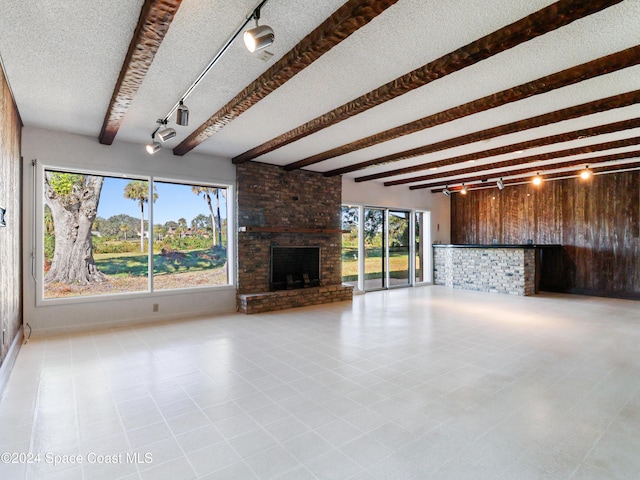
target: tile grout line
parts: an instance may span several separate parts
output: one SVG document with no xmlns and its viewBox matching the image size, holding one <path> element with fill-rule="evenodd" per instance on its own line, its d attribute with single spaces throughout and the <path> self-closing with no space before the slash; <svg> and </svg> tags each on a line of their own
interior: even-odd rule
<svg viewBox="0 0 640 480">
<path fill-rule="evenodd" d="M 38 371 L 38 380 L 37 384 L 36 397 L 34 400 L 34 407 L 33 405 L 34 413 L 32 422 L 32 429 L 29 447 L 29 453 L 34 453 L 34 440 L 36 437 L 36 433 L 39 413 L 41 396 L 42 372 L 44 370 L 44 366 L 48 344 L 48 340 L 46 340 L 44 344 L 44 349 L 40 363 L 40 367 Z M 28 464 L 25 470 L 25 480 L 28 480 L 30 468 Z"/>
<path fill-rule="evenodd" d="M 631 394 L 629 396 L 625 402 L 618 410 L 616 414 L 613 418 L 602 431 L 597 440 L 593 444 L 587 453 L 580 462 L 599 468 L 603 468 L 592 464 L 587 461 L 586 460 L 593 451 L 610 428 L 617 419 L 620 413 L 630 402 L 633 397 L 637 395 L 640 391 L 640 387 L 637 387 L 635 391 Z M 574 478 L 573 477 L 579 468 L 579 467 L 575 470 L 570 478 Z M 608 470 L 605 467 L 604 470 Z"/>
</svg>

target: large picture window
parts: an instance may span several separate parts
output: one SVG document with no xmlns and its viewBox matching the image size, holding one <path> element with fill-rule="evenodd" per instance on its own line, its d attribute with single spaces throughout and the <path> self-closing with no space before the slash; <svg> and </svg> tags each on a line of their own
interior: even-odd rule
<svg viewBox="0 0 640 480">
<path fill-rule="evenodd" d="M 130 293 L 228 285 L 230 281 L 228 267 L 228 208 L 227 199 L 228 187 L 202 184 L 187 184 L 170 181 L 155 181 L 151 178 L 106 176 L 87 172 L 75 172 L 45 169 L 43 177 L 43 298 L 47 299 Z"/>
</svg>

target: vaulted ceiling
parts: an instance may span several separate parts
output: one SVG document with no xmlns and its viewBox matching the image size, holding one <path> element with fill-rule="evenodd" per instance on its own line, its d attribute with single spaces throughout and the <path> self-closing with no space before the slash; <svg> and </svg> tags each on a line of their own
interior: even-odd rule
<svg viewBox="0 0 640 480">
<path fill-rule="evenodd" d="M 640 0 L 348 0 L 304 2 L 297 0 L 91 0 L 3 0 L 0 10 L 0 55 L 24 124 L 92 136 L 105 145 L 121 141 L 148 144 L 158 119 L 164 118 L 260 3 L 260 24 L 272 26 L 277 39 L 265 50 L 250 54 L 238 37 L 184 101 L 190 110 L 190 126 L 178 126 L 169 118 L 178 135 L 163 145 L 178 157 L 196 152 L 224 157 L 235 163 L 255 161 L 278 165 L 288 170 L 300 168 L 353 178 L 357 182 L 383 182 L 387 187 L 440 190 L 445 186 L 494 187 L 499 177 L 507 184 L 526 181 L 537 172 L 549 178 L 572 175 L 587 165 L 595 172 L 640 168 Z"/>
</svg>

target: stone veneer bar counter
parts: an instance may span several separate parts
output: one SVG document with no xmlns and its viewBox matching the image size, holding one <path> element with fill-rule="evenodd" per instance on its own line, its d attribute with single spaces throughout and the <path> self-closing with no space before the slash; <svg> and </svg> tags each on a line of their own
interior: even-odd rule
<svg viewBox="0 0 640 480">
<path fill-rule="evenodd" d="M 451 245 L 439 245 L 434 246 L 434 284 L 456 288 L 486 292 L 518 295 L 525 296 L 537 293 L 540 276 L 540 251 L 544 248 L 561 248 L 560 245 Z"/>
</svg>

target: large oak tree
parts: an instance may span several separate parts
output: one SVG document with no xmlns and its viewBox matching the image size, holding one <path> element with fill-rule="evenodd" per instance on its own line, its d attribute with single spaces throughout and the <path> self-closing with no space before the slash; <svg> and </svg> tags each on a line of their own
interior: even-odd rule
<svg viewBox="0 0 640 480">
<path fill-rule="evenodd" d="M 55 249 L 51 266 L 45 277 L 45 283 L 60 282 L 71 284 L 86 285 L 95 282 L 103 282 L 107 280 L 107 276 L 98 270 L 93 257 L 92 246 L 92 227 L 96 217 L 99 200 L 104 178 L 99 176 L 83 175 L 46 171 L 44 180 L 45 202 L 49 207 L 52 215 L 55 238 Z"/>
</svg>

